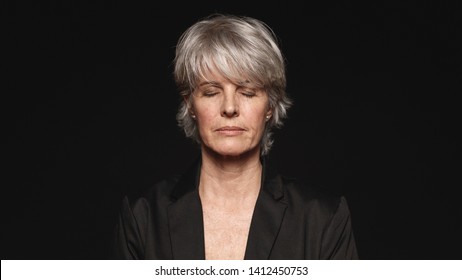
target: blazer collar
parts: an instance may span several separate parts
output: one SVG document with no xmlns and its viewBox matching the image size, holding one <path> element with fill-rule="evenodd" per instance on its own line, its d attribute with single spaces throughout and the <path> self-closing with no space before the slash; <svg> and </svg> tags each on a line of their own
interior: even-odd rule
<svg viewBox="0 0 462 280">
<path fill-rule="evenodd" d="M 257 200 L 252 219 L 249 233 L 245 255 L 245 259 L 264 260 L 270 258 L 271 252 L 282 223 L 287 205 L 284 199 L 284 193 L 282 180 L 277 171 L 272 161 L 267 157 L 262 157 L 263 170 L 262 179 L 262 186 Z"/>
<path fill-rule="evenodd" d="M 167 209 L 172 252 L 174 259 L 205 259 L 203 215 L 201 203 L 198 191 L 201 163 L 200 156 L 191 167 L 180 179 L 174 188 L 171 195 L 172 202 Z M 268 259 L 281 225 L 287 205 L 284 200 L 284 194 L 282 181 L 275 168 L 267 156 L 261 158 L 263 168 L 262 179 L 262 186 L 257 200 L 252 219 L 245 254 L 245 259 Z"/>
<path fill-rule="evenodd" d="M 172 204 L 169 205 L 167 211 L 170 237 L 173 259 L 190 260 L 205 259 L 204 235 L 203 216 L 201 203 L 198 191 L 201 162 L 200 157 L 184 174 L 180 179 L 174 188 L 171 194 Z"/>
</svg>

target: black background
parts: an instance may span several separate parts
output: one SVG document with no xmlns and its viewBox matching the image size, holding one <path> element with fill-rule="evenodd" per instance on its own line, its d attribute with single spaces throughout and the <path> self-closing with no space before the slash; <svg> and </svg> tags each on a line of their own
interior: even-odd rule
<svg viewBox="0 0 462 280">
<path fill-rule="evenodd" d="M 189 25 L 212 12 L 231 13 L 256 17 L 268 23 L 277 34 L 287 60 L 288 92 L 295 102 L 285 126 L 276 132 L 271 157 L 276 159 L 282 173 L 308 180 L 317 180 L 327 187 L 343 193 L 349 201 L 360 257 L 364 259 L 461 259 L 462 208 L 458 191 L 461 187 L 460 103 L 457 99 L 461 92 L 461 5 L 455 1 L 346 1 L 291 4 L 287 1 L 249 2 L 150 2 L 83 1 L 79 2 L 37 1 L 33 3 L 2 3 L 4 74 L 2 97 L 7 144 L 4 148 L 4 173 L 2 185 L 2 259 L 109 259 L 109 239 L 122 194 L 145 188 L 163 177 L 183 171 L 197 155 L 198 150 L 176 125 L 175 116 L 179 99 L 172 77 L 172 62 L 176 40 Z"/>
</svg>

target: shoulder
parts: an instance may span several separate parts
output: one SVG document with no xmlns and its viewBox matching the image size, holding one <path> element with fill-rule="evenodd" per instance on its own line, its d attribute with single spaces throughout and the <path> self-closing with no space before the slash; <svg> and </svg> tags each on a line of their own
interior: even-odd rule
<svg viewBox="0 0 462 280">
<path fill-rule="evenodd" d="M 170 178 L 163 179 L 147 187 L 139 189 L 135 189 L 131 191 L 126 194 L 123 200 L 123 204 L 131 209 L 135 212 L 142 211 L 147 211 L 148 209 L 162 207 L 166 206 L 171 203 L 171 198 L 173 190 L 179 180 L 179 176 L 174 176 Z"/>
<path fill-rule="evenodd" d="M 287 174 L 281 173 L 276 162 L 279 162 L 275 159 L 268 156 L 262 158 L 265 172 L 265 185 L 268 181 L 268 187 L 266 189 L 275 194 L 275 197 L 280 197 L 281 191 L 283 195 L 283 202 L 287 204 L 289 210 L 291 209 L 300 214 L 300 211 L 309 212 L 313 212 L 314 210 L 328 214 L 337 211 L 337 210 L 345 199 L 341 192 L 337 191 L 318 180 L 310 179 L 302 179 L 295 177 L 287 176 Z"/>
<path fill-rule="evenodd" d="M 198 159 L 187 168 L 186 170 L 175 173 L 145 188 L 139 189 L 135 189 L 126 195 L 125 202 L 134 209 L 141 209 L 141 210 L 149 208 L 154 209 L 159 209 L 163 211 L 173 202 L 179 199 L 186 194 L 196 191 L 200 167 L 200 160 Z"/>
<path fill-rule="evenodd" d="M 339 192 L 333 190 L 319 183 L 307 181 L 303 181 L 293 178 L 282 176 L 280 176 L 284 189 L 284 199 L 289 207 L 295 208 L 304 211 L 314 212 L 331 216 L 345 206 L 346 206 L 346 198 Z"/>
</svg>

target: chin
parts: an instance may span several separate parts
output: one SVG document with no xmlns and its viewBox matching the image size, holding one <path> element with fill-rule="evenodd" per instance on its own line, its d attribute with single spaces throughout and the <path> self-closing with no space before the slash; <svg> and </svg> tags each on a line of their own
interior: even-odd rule
<svg viewBox="0 0 462 280">
<path fill-rule="evenodd" d="M 241 147 L 243 146 L 238 147 L 234 146 L 230 147 L 228 147 L 224 146 L 226 147 L 221 147 L 218 149 L 214 149 L 214 151 L 218 154 L 222 156 L 231 157 L 237 157 L 247 155 L 254 151 L 256 152 L 259 150 L 255 147 Z"/>
<path fill-rule="evenodd" d="M 217 153 L 222 156 L 227 157 L 238 157 L 246 153 L 246 151 L 218 151 Z"/>
<path fill-rule="evenodd" d="M 222 141 L 209 141 L 211 142 L 206 141 L 202 142 L 202 147 L 217 155 L 225 157 L 239 157 L 247 155 L 251 155 L 253 151 L 254 152 L 259 153 L 259 147 L 258 143 L 253 143 L 253 141 L 242 141 L 242 139 L 226 139 L 219 139 Z"/>
</svg>

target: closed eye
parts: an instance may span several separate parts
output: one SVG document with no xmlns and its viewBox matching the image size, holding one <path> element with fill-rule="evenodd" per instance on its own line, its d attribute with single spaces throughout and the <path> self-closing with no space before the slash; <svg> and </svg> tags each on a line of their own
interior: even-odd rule
<svg viewBox="0 0 462 280">
<path fill-rule="evenodd" d="M 218 92 L 203 92 L 203 94 L 202 95 L 206 97 L 210 97 L 214 96 L 218 94 Z"/>
<path fill-rule="evenodd" d="M 241 92 L 241 94 L 248 98 L 251 98 L 256 96 L 257 95 L 253 92 Z"/>
</svg>

